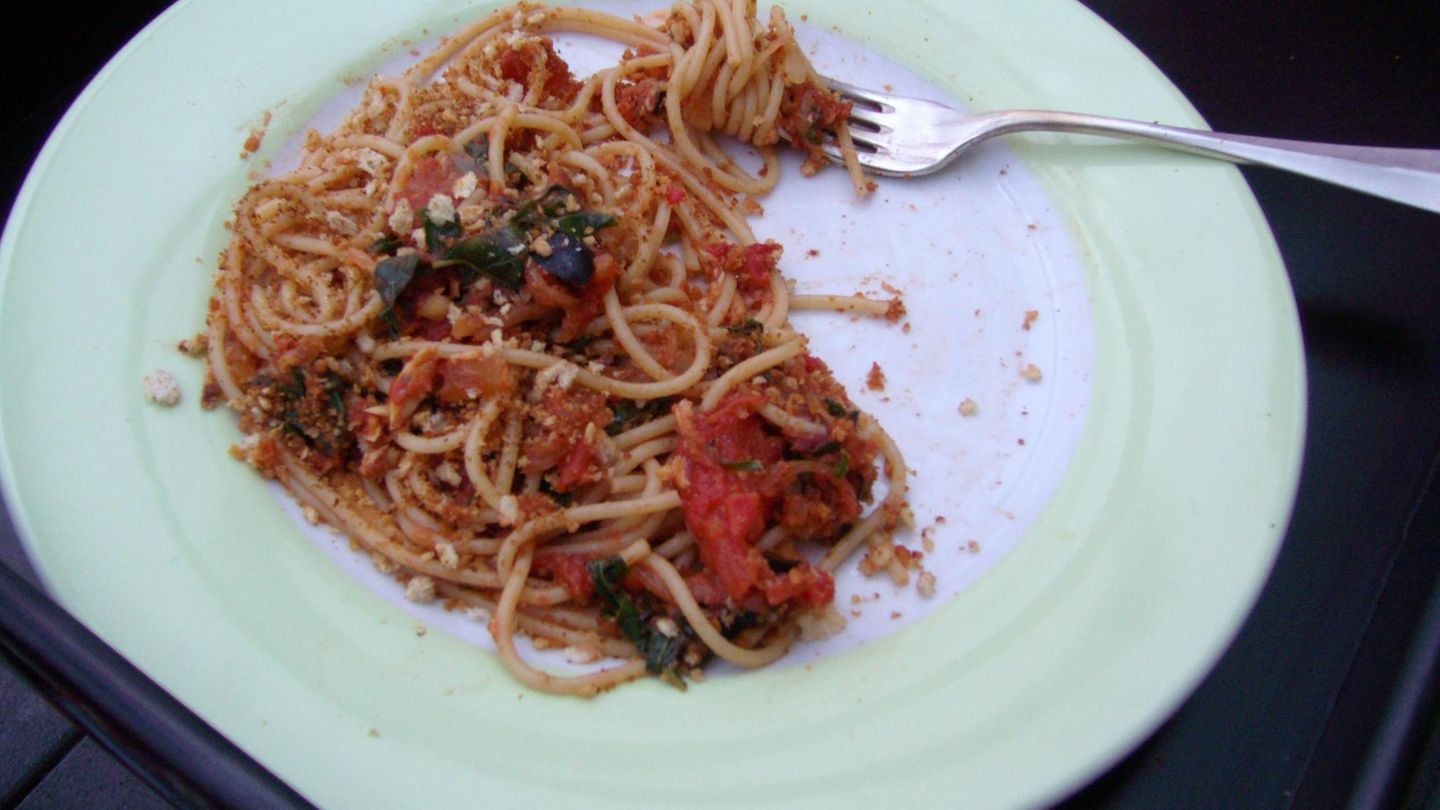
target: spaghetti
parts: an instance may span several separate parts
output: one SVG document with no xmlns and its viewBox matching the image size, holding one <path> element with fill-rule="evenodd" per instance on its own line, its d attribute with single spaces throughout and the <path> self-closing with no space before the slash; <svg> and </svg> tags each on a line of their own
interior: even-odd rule
<svg viewBox="0 0 1440 810">
<path fill-rule="evenodd" d="M 747 198 L 770 191 L 780 176 L 774 147 L 783 140 L 807 152 L 806 172 L 819 168 L 821 138 L 838 138 L 858 193 L 866 193 L 844 126 L 849 109 L 822 85 L 778 8 L 763 25 L 746 0 L 692 0 L 646 22 L 579 9 L 514 6 L 480 19 L 399 77 L 375 79 L 337 131 L 308 136 L 298 169 L 257 184 L 239 201 L 208 313 L 206 403 L 234 408 L 246 438 L 234 451 L 406 583 L 408 596 L 487 613 L 502 663 L 519 682 L 546 692 L 590 694 L 651 672 L 682 686 L 712 655 L 748 668 L 782 656 L 809 618 L 834 614 L 832 572 L 863 548 L 895 565 L 890 536 L 906 515 L 906 464 L 884 431 L 857 408 L 786 320 L 794 306 L 897 316 L 900 303 L 839 296 L 792 298 L 777 268 L 780 245 L 757 241 L 746 223 Z M 598 35 L 626 46 L 620 64 L 577 81 L 547 35 L 558 32 Z M 591 674 L 560 677 L 528 663 L 516 646 L 517 633 L 585 660 L 620 659 Z M 758 148 L 765 168 L 750 174 L 723 151 L 722 135 Z"/>
</svg>

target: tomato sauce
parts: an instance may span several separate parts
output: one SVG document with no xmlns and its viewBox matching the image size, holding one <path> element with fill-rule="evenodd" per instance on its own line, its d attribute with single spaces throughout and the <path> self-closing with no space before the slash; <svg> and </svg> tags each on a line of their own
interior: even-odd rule
<svg viewBox="0 0 1440 810">
<path fill-rule="evenodd" d="M 807 605 L 824 605 L 833 599 L 834 585 L 829 573 L 801 561 L 782 574 L 776 572 L 756 544 L 763 535 L 779 500 L 770 482 L 774 470 L 783 470 L 784 439 L 771 433 L 753 410 L 765 401 L 760 395 L 731 393 L 707 414 L 678 413 L 680 440 L 677 450 L 684 463 L 684 480 L 680 490 L 685 521 L 696 541 L 700 558 L 726 596 L 738 603 L 758 593 L 772 607 L 792 601 Z"/>
</svg>

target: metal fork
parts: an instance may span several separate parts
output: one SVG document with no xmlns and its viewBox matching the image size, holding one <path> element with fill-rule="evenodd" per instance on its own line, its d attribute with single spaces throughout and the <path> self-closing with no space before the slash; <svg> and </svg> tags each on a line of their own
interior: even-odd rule
<svg viewBox="0 0 1440 810">
<path fill-rule="evenodd" d="M 931 101 L 865 89 L 830 79 L 828 85 L 853 105 L 849 127 L 863 168 L 878 174 L 897 176 L 924 175 L 941 169 L 977 143 L 996 136 L 1025 131 L 1049 131 L 1108 136 L 1156 143 L 1175 149 L 1239 163 L 1265 165 L 1440 213 L 1440 150 L 1335 145 L 1210 132 L 1114 118 L 1055 111 L 1013 110 L 968 114 Z M 832 160 L 840 160 L 838 147 L 829 142 L 824 149 Z"/>
</svg>

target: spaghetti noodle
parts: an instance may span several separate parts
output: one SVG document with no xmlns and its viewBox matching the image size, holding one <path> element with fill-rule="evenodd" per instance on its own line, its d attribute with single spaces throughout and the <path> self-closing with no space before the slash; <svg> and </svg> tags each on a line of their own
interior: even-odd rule
<svg viewBox="0 0 1440 810">
<path fill-rule="evenodd" d="M 833 572 L 862 547 L 885 552 L 906 512 L 906 465 L 891 440 L 849 398 L 786 320 L 794 300 L 777 269 L 781 246 L 756 240 L 746 222 L 747 197 L 767 193 L 780 177 L 774 147 L 783 140 L 807 152 L 807 172 L 820 166 L 819 140 L 834 136 L 847 151 L 856 192 L 866 193 L 844 126 L 848 108 L 822 85 L 779 9 L 763 25 L 747 0 L 693 0 L 649 21 L 631 21 L 581 9 L 514 6 L 478 20 L 399 77 L 375 79 L 337 131 L 308 136 L 298 169 L 255 185 L 238 204 L 208 315 L 206 403 L 234 408 L 247 438 L 234 451 L 407 583 L 407 594 L 487 613 L 502 663 L 519 682 L 546 692 L 590 694 L 650 672 L 680 685 L 713 655 L 748 668 L 783 656 L 805 618 L 833 610 Z M 627 47 L 620 64 L 577 81 L 547 35 L 558 32 L 598 35 Z M 517 633 L 585 659 L 620 659 L 590 675 L 558 676 L 528 663 L 516 646 Z M 896 316 L 900 303 L 814 295 L 799 306 Z M 759 149 L 765 169 L 752 175 L 726 155 L 722 135 Z"/>
</svg>

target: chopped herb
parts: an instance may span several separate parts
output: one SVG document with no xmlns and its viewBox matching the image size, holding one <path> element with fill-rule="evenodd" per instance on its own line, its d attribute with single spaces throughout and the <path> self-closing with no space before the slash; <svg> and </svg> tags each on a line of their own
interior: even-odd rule
<svg viewBox="0 0 1440 810">
<path fill-rule="evenodd" d="M 747 630 L 763 626 L 764 622 L 759 614 L 752 611 L 745 610 L 737 613 L 722 614 L 721 619 L 723 634 L 727 639 L 733 639 L 743 632 Z"/>
<path fill-rule="evenodd" d="M 535 263 L 555 277 L 572 286 L 583 286 L 589 283 L 594 273 L 593 253 L 580 238 L 558 231 L 549 237 L 550 255 L 546 256 L 534 255 Z"/>
<path fill-rule="evenodd" d="M 618 554 L 601 560 L 593 560 L 587 563 L 587 568 L 598 595 L 607 607 L 617 604 L 625 595 L 618 590 L 620 581 L 628 572 L 628 564 Z"/>
<path fill-rule="evenodd" d="M 317 447 L 324 452 L 331 451 L 331 445 L 320 436 L 313 436 L 305 430 L 299 415 L 293 407 L 285 410 L 282 414 L 282 429 L 297 436 L 309 447 Z"/>
<path fill-rule="evenodd" d="M 465 230 L 460 227 L 460 219 L 452 216 L 448 222 L 437 222 L 430 218 L 430 211 L 420 211 L 420 222 L 425 228 L 425 247 L 429 248 L 431 253 L 439 253 L 441 248 L 449 247 L 450 243 L 465 235 Z"/>
<path fill-rule="evenodd" d="M 487 276 L 508 289 L 518 289 L 523 281 L 524 261 L 527 250 L 523 231 L 513 223 L 485 231 L 450 245 L 435 264 L 437 268 L 452 266 L 467 267 L 476 272 Z"/>
<path fill-rule="evenodd" d="M 848 474 L 850 466 L 850 458 L 847 452 L 842 449 L 839 454 L 839 459 L 834 466 L 833 471 L 834 478 L 843 478 Z"/>
<path fill-rule="evenodd" d="M 288 409 L 282 413 L 282 426 L 284 430 L 293 434 L 305 441 L 306 445 L 313 445 L 314 441 L 312 437 L 304 431 L 300 424 L 298 416 L 293 409 Z"/>
<path fill-rule="evenodd" d="M 393 307 L 388 307 L 381 313 L 380 317 L 389 331 L 391 337 L 398 337 L 401 333 L 401 328 L 397 316 Z"/>
<path fill-rule="evenodd" d="M 589 336 L 582 336 L 562 345 L 565 349 L 573 353 L 579 354 L 583 354 L 590 344 L 596 340 L 596 336 L 593 335 Z"/>
<path fill-rule="evenodd" d="M 612 421 L 606 428 L 607 434 L 613 436 L 623 433 L 628 424 L 638 418 L 641 411 L 628 401 L 622 400 L 612 406 Z"/>
<path fill-rule="evenodd" d="M 613 436 L 617 435 L 632 427 L 635 423 L 655 417 L 670 410 L 671 406 L 671 400 L 667 398 L 646 401 L 642 406 L 636 406 L 629 400 L 620 400 L 610 405 L 613 416 L 611 423 L 606 427 L 607 434 Z"/>
<path fill-rule="evenodd" d="M 277 382 L 275 386 L 287 399 L 296 400 L 303 398 L 307 392 L 307 387 L 304 372 L 298 367 L 292 367 L 291 371 L 292 375 L 293 383 L 289 385 L 282 385 Z"/>
<path fill-rule="evenodd" d="M 536 227 L 549 219 L 562 214 L 568 210 L 574 195 L 569 189 L 559 185 L 552 185 L 538 196 L 530 199 L 515 210 L 512 221 L 527 229 Z"/>
<path fill-rule="evenodd" d="M 601 560 L 593 560 L 587 563 L 587 569 L 602 604 L 602 615 L 615 621 L 622 632 L 646 659 L 647 671 L 659 675 L 667 682 L 683 690 L 685 686 L 675 669 L 675 665 L 688 640 L 688 633 L 683 633 L 671 638 L 647 623 L 649 616 L 642 616 L 633 599 L 621 588 L 620 583 L 629 570 L 623 558 L 617 555 Z"/>
<path fill-rule="evenodd" d="M 645 651 L 648 672 L 661 675 L 664 680 L 683 691 L 686 687 L 675 671 L 675 665 L 684 649 L 687 639 L 684 634 L 678 634 L 672 638 L 657 631 L 652 631 L 647 649 Z"/>
<path fill-rule="evenodd" d="M 558 217 L 555 221 L 555 227 L 557 231 L 579 240 L 597 231 L 615 224 L 616 218 L 612 215 L 597 211 L 589 210 L 580 210 Z"/>
<path fill-rule="evenodd" d="M 402 243 L 398 236 L 392 234 L 388 234 L 377 239 L 370 245 L 370 252 L 375 254 L 386 255 L 392 255 L 398 250 Z"/>
<path fill-rule="evenodd" d="M 334 387 L 329 390 L 329 395 L 330 403 L 342 428 L 348 421 L 347 410 L 344 403 L 342 391 L 340 387 Z"/>
<path fill-rule="evenodd" d="M 754 472 L 763 471 L 764 466 L 760 461 L 753 459 L 750 459 L 741 461 L 724 463 L 724 466 L 728 469 L 745 472 Z"/>
<path fill-rule="evenodd" d="M 736 335 L 747 334 L 761 334 L 764 330 L 764 324 L 752 318 L 735 325 L 725 326 L 726 331 Z"/>
<path fill-rule="evenodd" d="M 811 458 L 817 458 L 834 453 L 842 449 L 840 442 L 832 440 L 824 443 L 804 454 Z"/>
<path fill-rule="evenodd" d="M 548 480 L 542 479 L 540 486 L 540 491 L 551 499 L 558 505 L 562 507 L 569 506 L 573 500 L 575 492 L 560 492 L 554 489 L 553 485 Z"/>
<path fill-rule="evenodd" d="M 406 255 L 386 258 L 377 264 L 374 275 L 375 288 L 388 308 L 392 308 L 403 290 L 413 279 L 420 264 L 420 254 L 412 253 Z"/>
<path fill-rule="evenodd" d="M 843 417 L 847 415 L 847 411 L 844 406 L 835 399 L 826 397 L 825 402 L 827 410 L 831 416 L 838 418 Z"/>
</svg>

